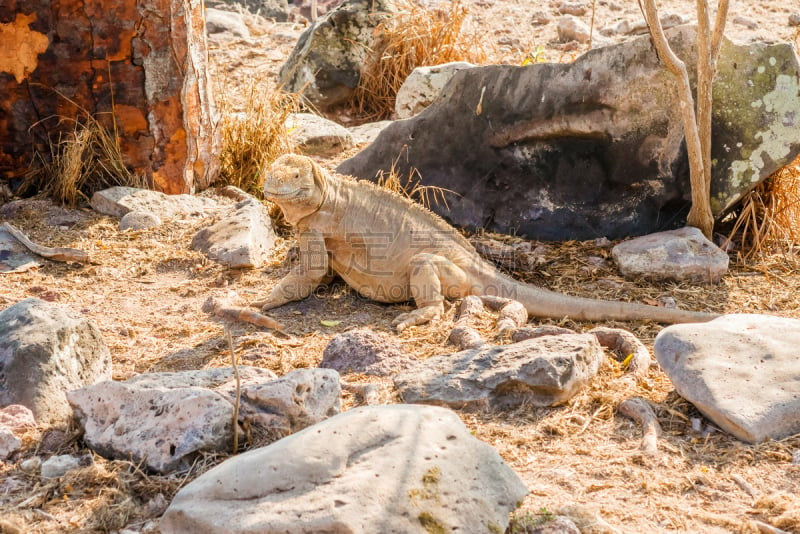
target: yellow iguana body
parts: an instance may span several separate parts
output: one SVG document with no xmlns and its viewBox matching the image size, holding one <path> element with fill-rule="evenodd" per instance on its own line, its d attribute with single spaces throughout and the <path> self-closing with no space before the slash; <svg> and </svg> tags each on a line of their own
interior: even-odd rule
<svg viewBox="0 0 800 534">
<path fill-rule="evenodd" d="M 608 320 L 650 320 L 667 323 L 708 321 L 716 315 L 629 303 L 598 300 L 564 295 L 522 283 L 502 274 L 480 257 L 468 241 L 441 218 L 406 198 L 368 182 L 359 182 L 328 175 L 310 158 L 289 154 L 276 159 L 265 179 L 264 195 L 279 206 L 288 222 L 296 227 L 300 254 L 299 264 L 273 289 L 267 298 L 252 304 L 266 310 L 309 296 L 332 270 L 361 295 L 380 302 L 393 303 L 415 300 L 417 309 L 398 317 L 394 323 L 398 331 L 437 318 L 443 311 L 444 298 L 455 299 L 471 295 L 489 295 L 510 298 L 521 302 L 531 316 L 597 321 Z"/>
</svg>

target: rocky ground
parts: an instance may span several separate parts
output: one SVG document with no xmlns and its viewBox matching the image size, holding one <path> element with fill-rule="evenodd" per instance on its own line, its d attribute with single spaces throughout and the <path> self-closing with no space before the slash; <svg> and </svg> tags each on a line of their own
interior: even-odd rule
<svg viewBox="0 0 800 534">
<path fill-rule="evenodd" d="M 672 385 L 661 370 L 651 369 L 644 380 L 632 381 L 610 357 L 591 386 L 560 408 L 523 408 L 508 412 L 463 412 L 459 414 L 475 436 L 494 446 L 531 489 L 520 512 L 545 516 L 571 505 L 571 515 L 602 519 L 593 532 L 754 532 L 751 520 L 770 522 L 800 507 L 800 466 L 793 459 L 800 447 L 800 437 L 749 446 L 714 428 L 672 390 Z M 86 208 L 68 211 L 35 202 L 4 210 L 0 218 L 21 227 L 36 242 L 84 249 L 92 255 L 93 264 L 84 266 L 51 262 L 22 273 L 1 275 L 0 309 L 31 296 L 66 305 L 91 319 L 100 329 L 112 353 L 114 379 L 124 379 L 149 371 L 174 371 L 226 366 L 230 362 L 222 323 L 200 310 L 208 295 L 226 296 L 242 303 L 258 298 L 286 272 L 291 235 L 281 236 L 274 262 L 256 271 L 229 271 L 188 248 L 193 235 L 210 220 L 178 216 L 151 230 L 119 231 L 117 221 Z M 24 470 L 21 463 L 36 456 L 89 453 L 73 429 L 39 428 L 26 433 L 22 451 L 0 466 L 0 532 L 20 532 L 157 531 L 157 518 L 179 487 L 219 459 L 209 456 L 189 471 L 165 477 L 148 476 L 130 462 L 109 462 L 94 454 L 94 466 L 72 477 L 48 481 Z M 625 280 L 615 270 L 607 244 L 570 242 L 533 244 L 538 260 L 514 273 L 524 280 L 570 294 L 655 303 L 662 297 L 672 297 L 681 308 L 733 313 L 750 312 L 800 318 L 800 268 L 795 251 L 787 249 L 756 262 L 736 263 L 718 286 Z M 314 297 L 276 310 L 273 316 L 287 326 L 287 336 L 243 324 L 233 326 L 234 340 L 242 362 L 284 374 L 293 369 L 315 366 L 333 335 L 361 326 L 391 334 L 391 319 L 406 308 L 368 302 L 339 284 Z M 558 42 L 556 29 L 561 1 L 531 6 L 523 1 L 463 1 L 471 9 L 471 25 L 490 41 L 496 61 L 519 62 L 536 50 L 552 61 L 569 61 L 589 45 Z M 247 18 L 249 38 L 219 32 L 209 42 L 217 81 L 234 99 L 246 97 L 236 91 L 256 79 L 270 84 L 306 24 L 302 22 L 275 23 L 252 16 Z M 726 35 L 739 41 L 794 39 L 798 29 L 788 24 L 793 9 L 777 2 L 733 2 Z M 653 461 L 639 451 L 640 429 L 616 413 L 618 403 L 634 395 L 654 402 L 664 433 L 659 443 L 663 454 Z M 418 358 L 454 351 L 447 341 L 456 311 L 452 306 L 442 320 L 403 332 L 398 338 L 404 349 Z M 606 39 L 619 40 L 626 36 L 599 31 L 625 20 L 632 24 L 642 19 L 636 2 L 597 1 L 575 2 L 582 18 Z M 661 326 L 646 323 L 612 324 L 632 331 L 650 347 Z M 661 2 L 663 11 L 692 18 L 694 1 Z M 493 315 L 484 314 L 475 326 L 488 338 L 493 328 Z M 384 399 L 398 401 L 388 381 L 376 381 Z M 593 324 L 551 321 L 531 321 L 588 330 Z M 345 406 L 357 405 L 360 399 L 345 393 Z M 800 533 L 800 523 L 785 523 L 783 528 Z M 351 382 L 366 382 L 366 377 L 350 376 Z M 518 238 L 501 238 L 514 245 Z"/>
</svg>

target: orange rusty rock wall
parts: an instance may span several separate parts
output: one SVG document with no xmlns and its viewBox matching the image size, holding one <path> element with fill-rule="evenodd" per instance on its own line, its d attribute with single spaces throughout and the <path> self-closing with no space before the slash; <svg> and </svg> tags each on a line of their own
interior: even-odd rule
<svg viewBox="0 0 800 534">
<path fill-rule="evenodd" d="M 183 193 L 206 188 L 215 177 L 218 169 L 219 140 L 207 66 L 207 51 L 201 0 L 8 0 L 0 3 L 0 179 L 18 176 L 26 170 L 34 150 L 49 154 L 48 141 L 58 139 L 59 132 L 74 127 L 74 119 L 86 111 L 110 128 L 117 127 L 126 162 L 136 173 L 147 176 L 155 189 L 170 193 Z"/>
</svg>

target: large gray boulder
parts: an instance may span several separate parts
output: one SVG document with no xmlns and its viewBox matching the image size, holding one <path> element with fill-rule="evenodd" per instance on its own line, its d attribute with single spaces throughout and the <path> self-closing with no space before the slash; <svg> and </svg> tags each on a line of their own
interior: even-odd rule
<svg viewBox="0 0 800 534">
<path fill-rule="evenodd" d="M 533 338 L 503 346 L 483 345 L 456 353 L 428 358 L 412 368 L 395 376 L 393 381 L 404 402 L 444 405 L 452 408 L 473 410 L 513 408 L 523 404 L 537 406 L 553 406 L 569 400 L 597 374 L 604 357 L 603 349 L 593 334 L 563 334 Z"/>
<path fill-rule="evenodd" d="M 421 173 L 423 185 L 438 186 L 456 193 L 432 208 L 456 225 L 549 240 L 612 238 L 647 234 L 683 225 L 690 201 L 687 160 L 675 79 L 659 61 L 648 36 L 620 44 L 591 50 L 570 64 L 496 65 L 458 71 L 435 102 L 414 118 L 393 123 L 372 144 L 337 167 L 339 172 L 370 180 L 393 165 L 404 176 L 413 167 Z M 716 215 L 722 214 L 758 183 L 781 166 L 790 163 L 800 151 L 800 99 L 798 95 L 800 63 L 790 43 L 737 45 L 725 40 L 720 57 L 713 102 L 712 207 Z M 684 25 L 669 31 L 670 40 L 678 55 L 687 60 L 689 72 L 695 72 L 694 28 Z"/>
<path fill-rule="evenodd" d="M 192 533 L 287 534 L 333 532 L 371 534 L 424 534 L 434 532 L 504 532 L 509 522 L 509 513 L 527 493 L 526 487 L 493 448 L 473 437 L 454 412 L 436 407 L 394 405 L 353 409 L 270 445 L 230 459 L 191 482 L 177 493 L 158 526 L 164 534 Z"/>
<path fill-rule="evenodd" d="M 348 101 L 352 96 L 360 78 L 361 67 L 374 41 L 373 32 L 379 23 L 389 16 L 390 4 L 389 0 L 347 0 L 319 19 L 302 33 L 296 47 L 279 71 L 279 82 L 287 92 L 302 92 L 303 96 L 318 109 L 323 111 Z"/>
<path fill-rule="evenodd" d="M 673 383 L 677 392 L 693 404 L 716 425 L 746 442 L 757 443 L 768 439 L 779 440 L 800 432 L 800 360 L 797 356 L 797 348 L 800 344 L 800 320 L 760 315 L 741 314 L 724 316 L 707 323 L 674 325 L 661 330 L 655 341 L 654 351 L 658 361 Z"/>
<path fill-rule="evenodd" d="M 86 318 L 61 306 L 34 298 L 28 298 L 0 312 L 0 406 L 19 404 L 31 409 L 38 423 L 49 424 L 65 423 L 72 418 L 72 411 L 66 397 L 68 391 L 98 382 L 111 379 L 112 367 L 110 353 L 97 327 Z"/>
</svg>

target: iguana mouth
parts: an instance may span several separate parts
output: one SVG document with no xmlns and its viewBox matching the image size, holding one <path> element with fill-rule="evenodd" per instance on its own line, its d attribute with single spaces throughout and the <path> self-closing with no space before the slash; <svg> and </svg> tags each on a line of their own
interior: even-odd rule
<svg viewBox="0 0 800 534">
<path fill-rule="evenodd" d="M 264 196 L 270 199 L 284 199 L 298 197 L 302 195 L 306 190 L 302 188 L 286 192 L 275 192 L 264 190 Z"/>
</svg>

